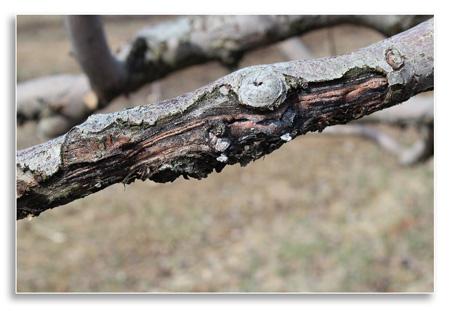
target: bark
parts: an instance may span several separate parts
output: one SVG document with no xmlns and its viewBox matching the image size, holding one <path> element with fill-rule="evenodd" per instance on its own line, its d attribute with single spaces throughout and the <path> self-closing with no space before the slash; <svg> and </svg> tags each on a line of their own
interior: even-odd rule
<svg viewBox="0 0 450 311">
<path fill-rule="evenodd" d="M 381 148 L 397 158 L 400 165 L 410 166 L 424 162 L 434 155 L 434 120 L 433 97 L 426 94 L 424 96 L 418 95 L 401 104 L 374 113 L 354 121 L 348 125 L 340 125 L 329 127 L 323 132 L 327 134 L 338 135 L 351 135 L 370 140 Z M 408 127 L 412 127 L 418 130 L 419 137 L 411 146 L 405 146 L 390 135 L 379 129 L 373 127 L 374 124 L 384 124 L 401 128 Z"/>
<path fill-rule="evenodd" d="M 417 126 L 426 125 L 434 122 L 434 109 L 433 96 L 428 95 L 424 96 L 419 95 L 412 98 L 403 104 L 386 109 L 367 116 L 357 121 L 359 123 L 371 124 L 372 123 L 380 123 L 403 127 L 404 126 Z"/>
<path fill-rule="evenodd" d="M 357 120 L 358 123 L 376 124 L 378 123 L 389 124 L 395 126 L 426 126 L 434 122 L 434 109 L 433 96 L 428 94 L 422 94 L 424 95 L 414 96 L 401 105 L 394 106 L 374 113 Z M 300 38 L 292 38 L 285 41 L 279 45 L 281 51 L 289 59 L 297 60 L 304 59 L 311 59 L 313 56 L 309 49 L 303 43 Z M 390 17 L 386 16 L 386 20 Z M 378 19 L 374 18 L 374 22 Z"/>
<path fill-rule="evenodd" d="M 346 23 L 362 25 L 373 28 L 388 36 L 407 29 L 429 18 L 429 16 L 360 16 L 352 15 L 318 16 L 313 15 L 291 16 L 205 16 L 187 17 L 169 21 L 152 28 L 144 29 L 133 39 L 131 44 L 125 46 L 117 56 L 117 61 L 111 58 L 110 53 L 106 50 L 107 44 L 101 29 L 94 19 L 89 23 L 75 22 L 88 17 L 72 17 L 72 34 L 77 58 L 88 76 L 95 92 L 90 92 L 89 88 L 78 89 L 78 99 L 69 102 L 77 107 L 59 109 L 64 110 L 79 111 L 78 115 L 67 115 L 45 106 L 65 106 L 66 103 L 47 95 L 47 90 L 54 87 L 50 83 L 41 90 L 33 90 L 34 98 L 19 85 L 18 90 L 18 117 L 21 122 L 29 120 L 54 119 L 57 115 L 58 127 L 47 126 L 55 123 L 44 121 L 40 128 L 50 138 L 65 132 L 98 109 L 106 105 L 118 95 L 131 93 L 147 83 L 160 79 L 173 72 L 189 66 L 215 60 L 219 61 L 228 66 L 234 68 L 245 52 L 323 27 Z M 27 106 L 34 102 L 40 102 L 41 110 L 33 109 L 31 114 Z M 84 97 L 89 93 L 91 105 L 86 105 Z M 98 53 L 89 48 L 93 44 L 98 47 Z M 101 40 L 88 40 L 92 35 Z M 101 55 L 106 55 L 103 62 Z M 79 75 L 79 80 L 86 79 Z M 35 87 L 43 87 L 41 83 Z M 34 82 L 28 81 L 29 86 Z"/>
<path fill-rule="evenodd" d="M 166 182 L 175 180 L 178 176 L 197 178 L 204 178 L 214 170 L 221 171 L 225 165 L 239 163 L 243 165 L 273 151 L 297 136 L 313 131 L 321 131 L 327 126 L 344 123 L 404 101 L 418 93 L 433 89 L 434 77 L 433 38 L 433 20 L 429 20 L 403 33 L 350 54 L 337 57 L 254 66 L 239 70 L 193 92 L 149 106 L 141 106 L 115 113 L 93 115 L 84 123 L 71 129 L 68 133 L 46 143 L 17 152 L 17 219 L 31 215 L 38 215 L 47 209 L 64 204 L 98 191 L 115 183 L 130 183 L 136 179 Z"/>
<path fill-rule="evenodd" d="M 407 101 L 401 104 L 381 110 L 357 120 L 348 125 L 338 125 L 326 128 L 324 133 L 334 135 L 351 135 L 366 139 L 376 144 L 381 148 L 397 158 L 400 165 L 406 165 L 411 166 L 425 161 L 433 156 L 434 150 L 433 124 L 434 120 L 433 97 L 427 94 L 412 97 Z M 420 136 L 415 143 L 407 147 L 400 143 L 393 137 L 383 131 L 369 125 L 378 123 L 389 124 L 389 125 L 402 127 L 411 126 L 418 128 Z M 313 57 L 308 48 L 297 38 L 292 38 L 283 42 L 280 46 L 281 51 L 290 59 L 309 59 Z"/>
</svg>

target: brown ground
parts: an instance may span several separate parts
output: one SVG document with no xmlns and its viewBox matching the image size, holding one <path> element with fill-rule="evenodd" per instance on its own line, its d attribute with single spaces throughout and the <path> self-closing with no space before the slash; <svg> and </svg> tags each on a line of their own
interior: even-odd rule
<svg viewBox="0 0 450 311">
<path fill-rule="evenodd" d="M 403 168 L 391 157 L 369 142 L 349 137 L 342 138 L 310 134 L 291 142 L 272 154 L 243 168 L 232 166 L 201 181 L 178 180 L 170 184 L 139 182 L 126 186 L 116 185 L 88 197 L 44 213 L 31 221 L 24 220 L 17 222 L 17 288 L 19 292 L 52 291 L 372 291 L 431 291 L 433 287 L 433 160 L 414 168 Z M 18 80 L 61 72 L 78 72 L 77 64 L 68 55 L 69 47 L 58 17 L 18 17 Z M 214 62 L 179 72 L 163 80 L 160 86 L 162 98 L 172 97 L 193 89 L 226 73 L 225 69 Z M 342 26 L 333 29 L 338 54 L 348 51 L 381 39 L 379 35 L 360 27 Z M 116 48 L 140 28 L 162 18 L 110 19 L 106 23 L 111 43 Z M 331 52 L 327 31 L 321 30 L 302 37 L 316 56 L 325 56 Z M 276 46 L 250 53 L 241 66 L 286 60 Z M 149 86 L 130 99 L 119 99 L 109 110 L 154 100 L 155 96 L 150 93 L 158 88 Z M 41 141 L 35 134 L 34 124 L 18 128 L 18 149 Z M 413 131 L 393 133 L 407 139 L 414 137 Z"/>
</svg>

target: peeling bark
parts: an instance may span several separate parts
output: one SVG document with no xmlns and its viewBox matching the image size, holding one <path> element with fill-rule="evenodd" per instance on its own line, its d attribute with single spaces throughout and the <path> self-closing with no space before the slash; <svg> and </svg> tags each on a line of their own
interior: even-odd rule
<svg viewBox="0 0 450 311">
<path fill-rule="evenodd" d="M 131 93 L 146 84 L 159 79 L 177 70 L 193 65 L 215 60 L 234 68 L 245 52 L 323 27 L 346 23 L 362 25 L 375 29 L 388 36 L 405 30 L 429 18 L 429 16 L 365 16 L 349 15 L 255 16 L 196 16 L 177 19 L 140 31 L 129 45 L 124 46 L 115 61 L 107 50 L 106 41 L 96 19 L 92 17 L 81 16 L 69 18 L 69 23 L 72 27 L 75 50 L 81 65 L 88 76 L 95 92 L 90 91 L 89 87 L 78 88 L 69 103 L 52 96 L 57 90 L 47 79 L 48 85 L 43 87 L 43 81 L 30 93 L 24 92 L 30 90 L 33 82 L 29 80 L 27 90 L 18 84 L 18 118 L 21 122 L 44 119 L 39 126 L 43 134 L 52 137 L 62 134 L 98 109 L 105 106 L 118 95 Z M 90 51 L 89 47 L 92 43 L 88 40 L 92 36 L 99 39 L 93 43 L 99 47 L 94 51 Z M 77 111 L 79 114 L 63 114 L 63 110 Z M 82 80 L 87 78 L 81 75 L 77 79 Z M 84 99 L 89 95 L 89 103 Z M 81 22 L 87 18 L 89 23 Z M 52 109 L 55 105 L 61 109 Z M 99 64 L 92 67 L 92 62 Z M 86 35 L 81 34 L 84 29 Z M 73 107 L 66 107 L 70 103 Z"/>
<path fill-rule="evenodd" d="M 433 132 L 434 112 L 433 97 L 425 93 L 411 98 L 407 101 L 401 104 L 374 113 L 352 122 L 348 125 L 338 125 L 325 128 L 323 133 L 334 135 L 349 135 L 361 137 L 376 144 L 381 148 L 397 158 L 400 165 L 415 165 L 425 161 L 432 157 L 434 153 L 434 141 Z M 410 146 L 404 146 L 393 137 L 382 130 L 369 126 L 378 123 L 388 124 L 392 126 L 402 127 L 413 126 L 418 128 L 420 136 L 415 143 Z M 281 51 L 286 54 L 289 59 L 311 59 L 312 55 L 306 46 L 297 37 L 283 42 L 280 46 Z"/>
<path fill-rule="evenodd" d="M 178 176 L 197 178 L 204 178 L 214 170 L 220 172 L 226 164 L 246 164 L 270 153 L 295 137 L 314 131 L 321 131 L 327 126 L 344 123 L 404 101 L 418 93 L 433 89 L 434 78 L 433 37 L 433 20 L 429 20 L 405 32 L 350 54 L 337 57 L 248 67 L 237 71 L 193 92 L 149 106 L 141 106 L 115 113 L 93 115 L 84 123 L 71 129 L 67 134 L 45 143 L 17 152 L 17 220 L 32 214 L 36 216 L 47 209 L 64 204 L 98 191 L 115 183 L 130 183 L 137 179 L 167 182 L 175 180 Z M 391 52 L 398 56 L 392 65 Z M 254 77 L 254 84 L 248 82 L 248 76 Z M 270 84 L 276 93 L 266 86 Z M 242 102 L 243 96 L 248 103 Z"/>
<path fill-rule="evenodd" d="M 401 127 L 410 125 L 419 126 L 425 126 L 434 122 L 434 108 L 433 97 L 426 93 L 411 98 L 401 105 L 394 106 L 374 113 L 357 120 L 358 123 L 383 123 Z M 307 47 L 303 44 L 299 38 L 291 38 L 291 39 L 284 41 L 280 46 L 281 51 L 286 55 L 288 59 L 293 59 L 297 60 L 304 59 L 311 59 L 313 56 Z"/>
</svg>

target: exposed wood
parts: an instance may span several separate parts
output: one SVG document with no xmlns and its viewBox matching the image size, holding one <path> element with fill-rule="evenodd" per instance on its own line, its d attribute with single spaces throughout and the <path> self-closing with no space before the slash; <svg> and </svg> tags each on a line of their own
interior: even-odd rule
<svg viewBox="0 0 450 311">
<path fill-rule="evenodd" d="M 405 32 L 350 54 L 331 58 L 290 62 L 250 67 L 237 71 L 193 92 L 149 106 L 142 106 L 114 113 L 93 115 L 84 123 L 75 127 L 66 134 L 48 142 L 17 152 L 17 219 L 31 215 L 38 215 L 47 209 L 64 204 L 98 191 L 116 182 L 129 183 L 137 179 L 169 182 L 180 176 L 198 178 L 204 178 L 214 170 L 219 171 L 227 164 L 239 163 L 243 165 L 273 151 L 297 136 L 313 131 L 321 131 L 329 125 L 342 124 L 404 101 L 416 94 L 433 89 L 434 78 L 433 37 L 433 20 L 429 20 Z M 249 83 L 249 76 L 255 77 L 253 83 Z M 389 56 L 393 53 L 397 56 L 393 59 Z"/>
<path fill-rule="evenodd" d="M 77 16 L 69 17 L 69 23 L 77 57 L 83 69 L 87 73 L 95 92 L 90 91 L 89 87 L 77 88 L 70 101 L 59 100 L 51 95 L 56 92 L 61 92 L 51 82 L 57 78 L 40 80 L 31 91 L 34 80 L 28 81 L 28 88 L 23 88 L 19 83 L 18 90 L 18 117 L 21 122 L 29 120 L 39 120 L 42 134 L 52 137 L 62 134 L 119 95 L 131 93 L 146 84 L 159 79 L 173 72 L 189 66 L 215 60 L 234 68 L 244 54 L 251 50 L 323 27 L 346 23 L 361 25 L 373 28 L 388 36 L 407 29 L 430 17 L 416 15 L 386 16 L 328 15 L 250 16 L 198 16 L 178 18 L 140 31 L 130 44 L 124 46 L 115 60 L 108 51 L 103 32 L 96 17 Z M 92 105 L 86 105 L 86 93 L 91 99 Z M 66 115 L 66 109 L 79 114 Z M 81 75 L 76 78 L 81 81 L 87 79 Z M 38 107 L 41 109 L 31 109 L 26 106 Z M 48 85 L 43 86 L 43 81 L 47 81 Z M 65 107 L 70 104 L 77 107 Z M 92 41 L 92 37 L 100 39 Z M 61 108 L 55 110 L 54 105 Z M 59 127 L 51 127 L 55 123 Z"/>
</svg>

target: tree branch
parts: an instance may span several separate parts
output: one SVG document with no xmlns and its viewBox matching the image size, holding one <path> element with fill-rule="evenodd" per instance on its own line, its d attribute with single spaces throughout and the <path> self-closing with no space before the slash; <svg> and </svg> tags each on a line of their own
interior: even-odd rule
<svg viewBox="0 0 450 311">
<path fill-rule="evenodd" d="M 376 123 L 382 123 L 401 127 L 411 125 L 417 126 L 430 124 L 434 122 L 434 108 L 433 97 L 429 95 L 425 96 L 420 95 L 409 99 L 409 100 L 401 105 L 394 106 L 384 110 L 379 111 L 360 119 L 356 122 L 361 123 L 369 124 Z"/>
<path fill-rule="evenodd" d="M 365 125 L 358 124 L 342 125 L 338 125 L 326 128 L 323 133 L 335 135 L 352 135 L 361 137 L 370 140 L 389 153 L 397 157 L 399 164 L 404 165 L 414 165 L 424 161 L 433 156 L 434 150 L 434 146 L 433 123 L 419 125 L 421 137 L 412 145 L 408 147 L 404 147 L 391 136 L 384 132 L 375 128 Z"/>
<path fill-rule="evenodd" d="M 273 151 L 294 137 L 313 131 L 320 131 L 329 125 L 342 124 L 406 100 L 418 93 L 433 89 L 434 78 L 433 49 L 433 20 L 429 20 L 403 33 L 350 54 L 337 57 L 248 67 L 235 72 L 193 92 L 149 106 L 141 106 L 115 113 L 93 115 L 84 123 L 75 127 L 66 134 L 48 142 L 17 152 L 17 219 L 39 214 L 47 209 L 64 204 L 98 191 L 117 182 L 130 183 L 136 179 L 170 182 L 181 175 L 185 177 L 204 178 L 214 170 L 219 171 L 227 164 L 239 163 L 243 165 Z"/>
<path fill-rule="evenodd" d="M 90 85 L 97 96 L 100 103 L 106 103 L 115 97 L 121 94 L 121 89 L 126 82 L 127 77 L 125 65 L 117 60 L 111 53 L 105 35 L 101 19 L 99 16 L 89 15 L 72 15 L 65 18 L 66 27 L 68 32 L 74 54 L 83 71 L 89 79 Z"/>
<path fill-rule="evenodd" d="M 77 88 L 78 95 L 74 94 L 67 103 L 52 96 L 54 92 L 60 92 L 52 84 L 56 78 L 44 80 L 49 84 L 43 87 L 43 80 L 38 81 L 33 89 L 33 80 L 28 82 L 27 88 L 18 85 L 18 118 L 20 122 L 50 118 L 49 122 L 44 121 L 39 126 L 43 134 L 52 137 L 63 133 L 98 109 L 106 105 L 118 95 L 132 92 L 146 84 L 159 79 L 177 70 L 216 59 L 229 67 L 235 67 L 245 52 L 323 27 L 346 23 L 364 25 L 375 29 L 386 35 L 391 35 L 407 29 L 429 18 L 429 16 L 361 16 L 352 15 L 320 16 L 309 15 L 301 16 L 253 16 L 201 16 L 180 18 L 140 31 L 130 45 L 123 47 L 116 60 L 110 55 L 98 18 L 82 16 L 69 17 L 70 32 L 78 60 L 94 88 L 94 92 L 90 92 L 89 87 Z M 59 127 L 53 127 L 55 116 Z M 81 81 L 85 79 L 80 75 L 77 79 Z M 93 51 L 94 45 L 99 52 Z M 64 107 L 69 104 L 75 107 Z M 73 112 L 67 115 L 64 111 Z M 92 36 L 99 40 L 91 40 Z"/>
<path fill-rule="evenodd" d="M 324 130 L 324 133 L 334 135 L 351 135 L 360 137 L 368 140 L 378 145 L 380 148 L 397 157 L 399 164 L 404 165 L 414 165 L 424 161 L 433 156 L 434 152 L 433 122 L 434 120 L 433 97 L 428 95 L 418 95 L 401 104 L 381 110 L 357 120 L 348 125 L 339 125 L 328 127 Z M 396 139 L 383 131 L 370 126 L 370 124 L 382 123 L 401 127 L 413 125 L 419 129 L 421 137 L 411 146 L 407 147 L 402 146 Z M 281 51 L 290 59 L 311 59 L 312 55 L 306 46 L 297 38 L 293 38 L 283 42 L 280 46 Z"/>
<path fill-rule="evenodd" d="M 399 162 L 404 165 L 414 165 L 427 160 L 434 155 L 434 122 L 422 125 L 419 129 L 421 132 L 421 139 L 417 140 L 415 144 L 409 148 L 404 150 L 399 156 Z"/>
</svg>

